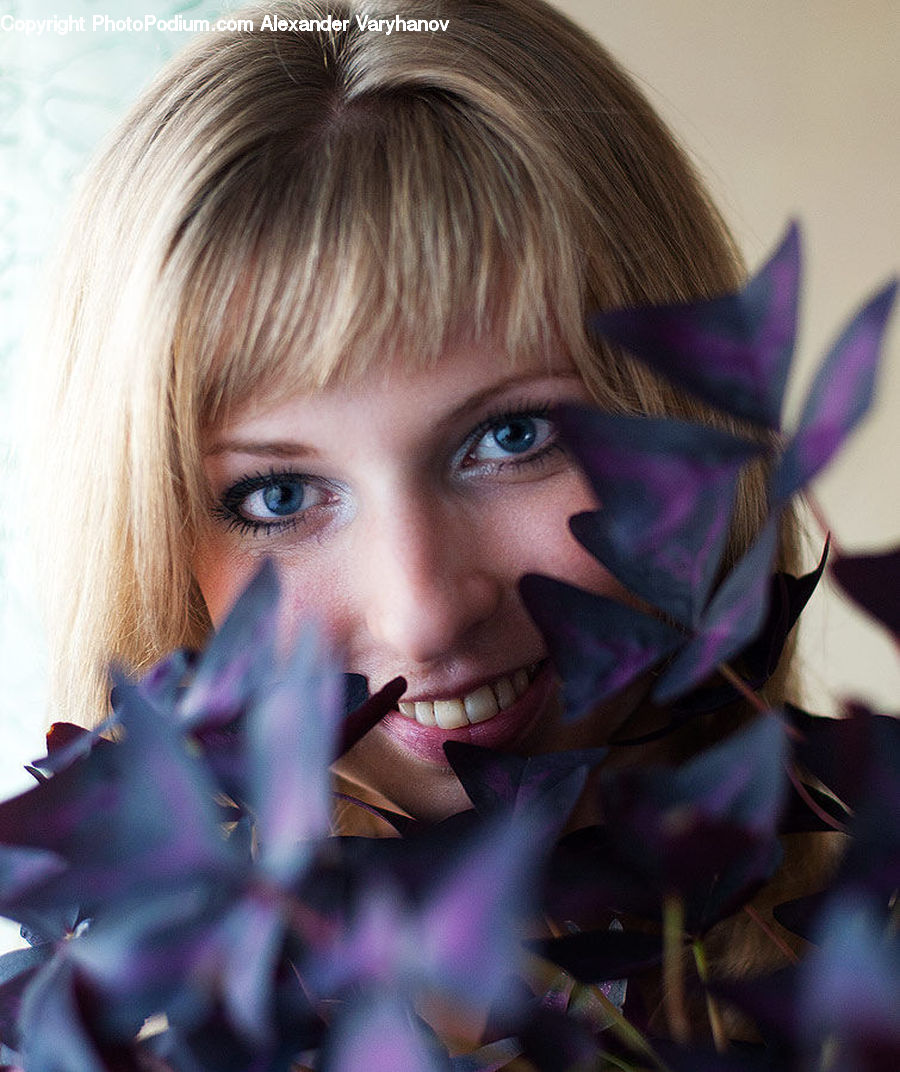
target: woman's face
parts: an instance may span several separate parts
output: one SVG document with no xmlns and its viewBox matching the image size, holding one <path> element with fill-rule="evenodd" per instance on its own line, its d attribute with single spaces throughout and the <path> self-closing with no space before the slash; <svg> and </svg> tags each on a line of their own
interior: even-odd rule
<svg viewBox="0 0 900 1072">
<path fill-rule="evenodd" d="M 528 753 L 595 742 L 611 714 L 603 711 L 575 727 L 561 724 L 557 683 L 546 660 L 546 646 L 518 598 L 517 582 L 526 571 L 548 574 L 596 592 L 619 594 L 610 576 L 572 538 L 566 522 L 573 513 L 596 506 L 585 481 L 560 443 L 547 411 L 558 402 L 589 400 L 574 367 L 565 359 L 511 363 L 500 349 L 471 344 L 448 349 L 433 371 L 408 371 L 398 359 L 385 361 L 352 386 L 251 401 L 204 436 L 204 465 L 216 506 L 197 548 L 194 571 L 214 623 L 220 622 L 265 555 L 275 560 L 283 590 L 280 629 L 286 642 L 305 618 L 318 618 L 343 653 L 347 669 L 365 675 L 373 691 L 399 674 L 409 683 L 400 711 L 391 713 L 344 757 L 337 769 L 374 803 L 390 802 L 419 817 L 440 818 L 467 805 L 466 797 L 445 761 L 441 745 L 450 738 Z"/>
</svg>

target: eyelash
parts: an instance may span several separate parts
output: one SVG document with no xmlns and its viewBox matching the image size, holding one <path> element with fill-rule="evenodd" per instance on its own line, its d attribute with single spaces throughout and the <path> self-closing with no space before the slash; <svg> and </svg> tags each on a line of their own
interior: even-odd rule
<svg viewBox="0 0 900 1072">
<path fill-rule="evenodd" d="M 240 511 L 241 504 L 253 493 L 280 484 L 300 483 L 307 487 L 314 484 L 322 488 L 328 487 L 328 482 L 291 470 L 277 470 L 273 468 L 265 472 L 260 471 L 242 478 L 228 488 L 212 508 L 213 515 L 225 524 L 227 531 L 236 531 L 243 535 L 264 535 L 291 530 L 307 522 L 305 516 L 311 508 L 299 511 L 295 514 L 280 520 L 265 521 L 246 517 Z"/>
<path fill-rule="evenodd" d="M 225 525 L 228 531 L 235 531 L 243 535 L 267 535 L 289 531 L 308 522 L 307 516 L 315 507 L 309 507 L 283 519 L 267 521 L 249 518 L 241 513 L 241 505 L 252 493 L 281 484 L 302 484 L 307 487 L 315 486 L 324 491 L 330 486 L 329 482 L 291 470 L 277 470 L 273 468 L 265 472 L 260 471 L 242 478 L 226 489 L 212 509 L 212 514 Z M 547 420 L 552 406 L 548 403 L 524 403 L 520 405 L 506 407 L 489 414 L 467 435 L 455 458 L 465 460 L 488 433 L 502 428 L 504 424 L 520 419 Z M 564 450 L 554 429 L 550 440 L 533 452 L 524 452 L 521 457 L 513 455 L 502 461 L 474 462 L 471 468 L 474 476 L 542 466 L 553 453 Z"/>
<path fill-rule="evenodd" d="M 525 403 L 504 408 L 487 415 L 467 436 L 460 453 L 464 459 L 489 432 L 497 430 L 507 423 L 520 419 L 548 420 L 552 405 L 548 403 Z M 552 453 L 564 450 L 554 427 L 552 438 L 545 444 L 533 452 L 526 452 L 521 456 L 513 455 L 501 462 L 488 463 L 487 468 L 496 473 L 509 470 L 518 470 L 542 464 Z"/>
</svg>

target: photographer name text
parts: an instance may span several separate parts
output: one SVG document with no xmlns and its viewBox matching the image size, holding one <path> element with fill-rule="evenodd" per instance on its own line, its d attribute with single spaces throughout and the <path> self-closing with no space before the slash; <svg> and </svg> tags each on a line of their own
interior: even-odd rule
<svg viewBox="0 0 900 1072">
<path fill-rule="evenodd" d="M 42 18 L 18 18 L 7 14 L 0 17 L 0 33 L 21 33 L 27 36 L 64 35 L 72 33 L 113 33 L 176 32 L 181 33 L 270 31 L 275 32 L 346 32 L 353 23 L 360 32 L 380 33 L 389 36 L 394 33 L 425 32 L 445 32 L 450 24 L 448 19 L 405 18 L 398 16 L 387 18 L 371 18 L 366 14 L 356 14 L 353 19 L 289 19 L 267 14 L 257 23 L 252 19 L 222 18 L 215 20 L 185 18 L 181 15 L 165 18 L 150 14 L 117 18 L 106 14 L 95 13 L 91 16 L 55 15 Z"/>
</svg>

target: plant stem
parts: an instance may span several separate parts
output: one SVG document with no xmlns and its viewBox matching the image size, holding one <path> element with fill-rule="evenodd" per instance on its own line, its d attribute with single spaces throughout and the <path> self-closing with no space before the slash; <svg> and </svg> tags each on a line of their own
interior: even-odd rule
<svg viewBox="0 0 900 1072">
<path fill-rule="evenodd" d="M 750 703 L 761 712 L 766 712 L 770 709 L 763 699 L 725 662 L 718 666 L 719 673 Z"/>
<path fill-rule="evenodd" d="M 801 781 L 794 767 L 789 763 L 787 767 L 787 773 L 797 793 L 815 815 L 831 828 L 842 833 L 846 833 L 846 826 L 829 814 L 815 802 Z M 722 676 L 761 713 L 767 713 L 771 710 L 765 703 L 729 665 L 724 663 L 719 665 L 718 669 Z M 785 722 L 786 732 L 795 739 L 801 736 L 796 729 Z"/>
<path fill-rule="evenodd" d="M 707 991 L 706 996 L 707 1013 L 715 1047 L 718 1053 L 724 1053 L 728 1047 L 728 1042 L 718 1005 L 712 995 Z M 700 939 L 696 939 L 692 944 L 695 964 L 701 981 L 706 987 L 708 980 L 708 974 L 705 947 Z"/>
<path fill-rule="evenodd" d="M 638 1028 L 631 1024 L 620 1009 L 603 991 L 599 985 L 584 984 L 601 1005 L 610 1020 L 610 1029 L 629 1047 L 651 1060 L 660 1072 L 672 1072 L 656 1052 L 649 1041 Z M 544 919 L 547 928 L 554 937 L 558 937 L 565 933 L 578 932 L 572 923 L 565 931 L 550 917 L 545 914 Z"/>
<path fill-rule="evenodd" d="M 764 921 L 755 908 L 749 905 L 744 905 L 744 911 L 748 916 L 766 935 L 787 958 L 793 964 L 799 963 L 800 958 L 782 938 L 774 932 L 770 926 Z"/>
<path fill-rule="evenodd" d="M 603 992 L 598 985 L 589 987 L 597 998 L 610 1018 L 610 1029 L 627 1045 L 653 1062 L 659 1072 L 672 1072 L 642 1033 L 626 1019 L 623 1013 Z"/>
<path fill-rule="evenodd" d="M 842 556 L 843 552 L 828 523 L 823 511 L 814 496 L 808 490 L 804 496 L 806 504 L 815 520 L 830 542 L 831 548 L 834 554 L 838 556 Z"/>
<path fill-rule="evenodd" d="M 684 903 L 679 895 L 669 895 L 664 899 L 663 912 L 663 967 L 664 1001 L 668 1025 L 674 1040 L 681 1045 L 687 1045 L 691 1036 L 685 1001 L 683 952 L 684 932 Z"/>
<path fill-rule="evenodd" d="M 831 815 L 814 800 L 806 787 L 801 780 L 797 771 L 791 762 L 787 762 L 787 773 L 797 793 L 815 815 L 833 830 L 842 833 L 847 833 L 847 827 Z"/>
<path fill-rule="evenodd" d="M 900 932 L 900 890 L 894 890 L 889 902 L 889 915 L 887 931 L 888 937 L 892 939 Z"/>
</svg>

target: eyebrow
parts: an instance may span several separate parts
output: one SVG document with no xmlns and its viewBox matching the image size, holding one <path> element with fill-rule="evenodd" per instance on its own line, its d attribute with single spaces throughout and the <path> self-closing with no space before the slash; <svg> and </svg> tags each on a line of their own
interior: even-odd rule
<svg viewBox="0 0 900 1072">
<path fill-rule="evenodd" d="M 317 456 L 320 452 L 314 447 L 290 440 L 259 441 L 236 438 L 231 438 L 215 442 L 212 446 L 202 452 L 205 457 L 215 456 L 227 453 L 236 453 L 292 459 Z"/>
<path fill-rule="evenodd" d="M 256 456 L 288 459 L 311 458 L 320 456 L 320 452 L 316 447 L 293 440 L 255 440 L 236 438 L 230 438 L 217 441 L 202 453 L 206 458 L 227 453 L 246 454 Z M 467 397 L 440 418 L 440 424 L 451 424 L 470 412 L 479 408 L 496 395 L 519 385 L 526 386 L 533 381 L 581 379 L 577 371 L 553 372 L 547 368 L 526 376 L 514 373 Z"/>
</svg>

